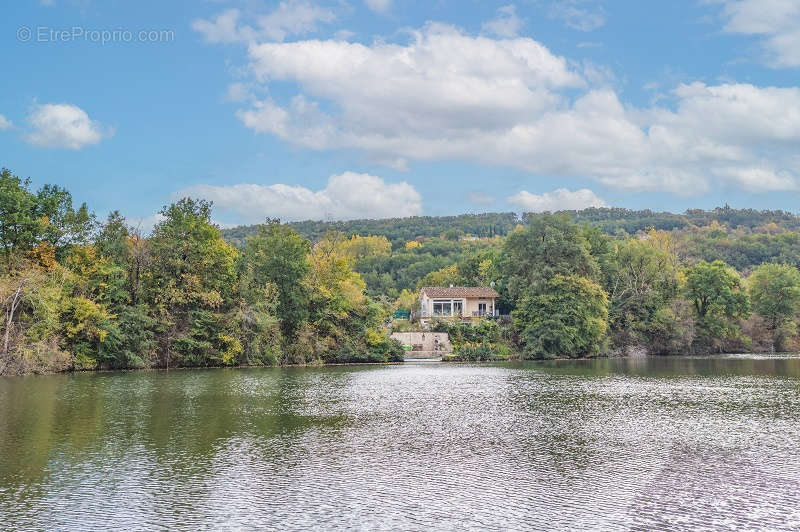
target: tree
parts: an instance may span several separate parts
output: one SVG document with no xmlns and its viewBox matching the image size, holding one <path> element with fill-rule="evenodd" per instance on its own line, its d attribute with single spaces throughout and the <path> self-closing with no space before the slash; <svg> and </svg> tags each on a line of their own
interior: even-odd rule
<svg viewBox="0 0 800 532">
<path fill-rule="evenodd" d="M 311 297 L 311 320 L 319 327 L 324 327 L 327 332 L 332 330 L 352 313 L 361 314 L 367 300 L 364 294 L 365 284 L 359 275 L 350 268 L 349 260 L 341 251 L 341 233 L 329 233 L 326 237 L 315 245 L 308 257 L 309 269 L 305 282 Z"/>
<path fill-rule="evenodd" d="M 10 268 L 15 255 L 30 249 L 35 245 L 39 232 L 40 223 L 37 214 L 37 197 L 29 191 L 30 180 L 23 180 L 13 174 L 5 168 L 0 171 L 0 245 L 5 256 L 6 267 Z"/>
<path fill-rule="evenodd" d="M 281 320 L 281 327 L 286 338 L 293 338 L 298 330 L 308 318 L 308 309 L 309 297 L 307 287 L 303 282 L 310 270 L 306 257 L 310 251 L 310 244 L 289 226 L 281 224 L 279 220 L 268 220 L 266 224 L 260 227 L 257 233 L 247 239 L 243 253 L 242 266 L 250 268 L 254 285 L 264 287 L 270 282 L 278 292 L 278 303 L 276 311 Z"/>
<path fill-rule="evenodd" d="M 718 260 L 711 263 L 701 262 L 687 269 L 685 291 L 687 299 L 691 302 L 698 325 L 706 340 L 720 348 L 720 341 L 738 334 L 739 330 L 736 320 L 747 317 L 749 313 L 749 300 L 742 286 L 742 280 L 738 273 L 723 262 Z"/>
<path fill-rule="evenodd" d="M 608 324 L 608 298 L 600 285 L 589 279 L 578 276 L 557 274 L 551 279 L 540 283 L 524 294 L 513 314 L 515 324 L 525 356 L 529 358 L 578 357 L 598 355 L 606 349 Z"/>
<path fill-rule="evenodd" d="M 615 250 L 613 272 L 609 277 L 610 318 L 616 341 L 627 344 L 632 343 L 649 343 L 655 320 L 669 314 L 665 309 L 678 294 L 679 282 L 672 257 L 659 246 L 654 246 L 650 240 L 631 239 L 618 243 Z"/>
<path fill-rule="evenodd" d="M 589 244 L 581 233 L 578 226 L 571 222 L 567 216 L 545 214 L 532 217 L 527 227 L 511 232 L 505 241 L 502 269 L 506 276 L 509 295 L 512 303 L 517 303 L 528 288 L 542 281 L 547 281 L 557 275 L 567 276 L 574 275 L 590 278 L 596 278 L 600 272 L 597 262 L 591 253 Z"/>
<path fill-rule="evenodd" d="M 239 253 L 222 239 L 218 228 L 210 222 L 211 204 L 203 200 L 185 198 L 161 209 L 164 220 L 155 225 L 150 242 L 152 263 L 147 281 L 148 302 L 152 305 L 159 319 L 160 334 L 159 338 L 165 357 L 165 364 L 169 365 L 171 353 L 177 355 L 180 363 L 194 365 L 206 365 L 221 358 L 228 344 L 223 338 L 229 324 L 225 319 L 225 313 L 232 299 L 235 280 L 235 262 Z"/>
<path fill-rule="evenodd" d="M 765 319 L 773 339 L 773 347 L 776 342 L 782 343 L 783 336 L 793 336 L 796 328 L 792 320 L 797 314 L 800 307 L 800 272 L 795 266 L 775 264 L 763 264 L 755 269 L 747 281 L 748 289 L 754 312 Z"/>
<path fill-rule="evenodd" d="M 84 244 L 88 242 L 95 223 L 95 215 L 89 212 L 85 202 L 76 211 L 73 206 L 71 194 L 65 189 L 55 185 L 45 185 L 37 192 L 37 215 L 43 223 L 41 239 L 58 249 L 64 248 L 73 244 Z"/>
<path fill-rule="evenodd" d="M 417 289 L 421 289 L 424 286 L 446 286 L 462 284 L 457 265 L 453 264 L 446 267 L 427 274 L 417 283 Z"/>
<path fill-rule="evenodd" d="M 391 255 L 391 244 L 385 236 L 366 236 L 354 235 L 348 240 L 343 240 L 340 245 L 345 256 L 354 261 L 362 260 L 375 257 L 387 257 Z"/>
</svg>

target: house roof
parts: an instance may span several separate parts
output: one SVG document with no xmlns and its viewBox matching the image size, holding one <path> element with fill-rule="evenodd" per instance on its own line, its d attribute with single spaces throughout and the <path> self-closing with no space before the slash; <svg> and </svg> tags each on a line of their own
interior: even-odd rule
<svg viewBox="0 0 800 532">
<path fill-rule="evenodd" d="M 423 287 L 422 291 L 426 293 L 428 297 L 432 297 L 455 298 L 459 297 L 474 298 L 496 298 L 500 296 L 493 288 L 485 287 Z"/>
</svg>

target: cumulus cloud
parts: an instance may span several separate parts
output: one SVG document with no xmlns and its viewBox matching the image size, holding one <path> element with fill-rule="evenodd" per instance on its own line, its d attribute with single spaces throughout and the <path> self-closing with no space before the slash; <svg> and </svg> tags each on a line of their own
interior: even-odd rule
<svg viewBox="0 0 800 532">
<path fill-rule="evenodd" d="M 724 30 L 731 33 L 757 36 L 762 38 L 762 44 L 767 54 L 766 61 L 774 67 L 800 67 L 800 3 L 796 0 L 716 0 L 723 4 L 723 16 L 726 22 Z"/>
<path fill-rule="evenodd" d="M 381 160 L 438 158 L 449 150 L 456 156 L 464 144 L 483 140 L 485 135 L 510 129 L 521 119 L 530 121 L 545 111 L 561 104 L 563 98 L 551 89 L 584 86 L 581 75 L 569 68 L 565 59 L 552 54 L 542 45 L 530 39 L 495 39 L 468 36 L 449 26 L 431 24 L 414 34 L 408 46 L 377 42 L 370 46 L 339 41 L 303 41 L 254 45 L 249 48 L 251 73 L 261 82 L 288 81 L 300 84 L 306 93 L 297 94 L 286 107 L 268 99 L 257 103 L 251 108 L 238 111 L 239 118 L 256 132 L 268 132 L 296 143 L 313 148 L 357 147 L 369 150 Z M 336 116 L 323 111 L 314 98 L 326 100 L 340 111 Z"/>
<path fill-rule="evenodd" d="M 0 130 L 3 130 L 10 129 L 13 125 L 11 121 L 7 119 L 4 115 L 0 114 Z"/>
<path fill-rule="evenodd" d="M 523 20 L 517 16 L 515 5 L 508 5 L 499 8 L 497 11 L 497 17 L 483 24 L 482 28 L 484 32 L 502 37 L 516 37 L 523 25 Z"/>
<path fill-rule="evenodd" d="M 314 4 L 306 0 L 284 0 L 274 10 L 266 14 L 255 14 L 253 25 L 242 23 L 242 12 L 235 8 L 221 12 L 209 20 L 197 19 L 192 24 L 192 28 L 203 35 L 206 41 L 212 43 L 257 42 L 265 40 L 280 41 L 291 35 L 302 35 L 315 32 L 319 24 L 332 22 L 336 17 L 331 9 Z"/>
<path fill-rule="evenodd" d="M 112 135 L 113 131 L 104 127 L 98 122 L 91 120 L 84 110 L 74 105 L 64 103 L 62 104 L 42 104 L 35 107 L 28 118 L 31 129 L 26 138 L 29 143 L 40 146 L 67 148 L 76 150 L 99 142 L 104 138 Z"/>
<path fill-rule="evenodd" d="M 762 87 L 738 83 L 711 85 L 700 83 L 678 85 L 649 107 L 638 108 L 621 100 L 608 80 L 610 74 L 593 65 L 566 60 L 530 38 L 494 38 L 486 35 L 472 36 L 452 26 L 432 23 L 412 32 L 407 43 L 375 42 L 369 45 L 332 39 L 251 44 L 248 49 L 248 87 L 267 95 L 271 83 L 287 82 L 298 88 L 287 99 L 251 98 L 235 112 L 243 124 L 257 133 L 272 135 L 299 146 L 317 150 L 358 149 L 370 159 L 399 169 L 414 161 L 457 160 L 517 168 L 535 175 L 591 179 L 619 189 L 669 191 L 683 195 L 701 194 L 720 182 L 754 191 L 794 190 L 800 177 L 800 162 L 795 149 L 800 139 L 800 87 Z"/>
<path fill-rule="evenodd" d="M 385 13 L 391 8 L 392 4 L 392 0 L 365 0 L 365 5 L 371 10 L 378 13 Z"/>
<path fill-rule="evenodd" d="M 562 188 L 551 192 L 540 194 L 533 194 L 527 191 L 522 191 L 506 199 L 509 203 L 522 208 L 524 212 L 553 212 L 563 210 L 579 210 L 591 207 L 604 207 L 608 206 L 606 202 L 589 189 L 581 189 L 574 191 Z"/>
<path fill-rule="evenodd" d="M 267 217 L 277 217 L 285 220 L 382 218 L 419 215 L 422 211 L 422 198 L 413 186 L 405 182 L 387 183 L 381 178 L 373 175 L 350 172 L 330 176 L 326 188 L 316 191 L 300 186 L 281 184 L 264 185 L 252 184 L 239 184 L 226 186 L 199 185 L 183 190 L 181 194 L 210 200 L 224 211 L 231 212 L 247 223 L 260 223 Z"/>
<path fill-rule="evenodd" d="M 301 89 L 286 105 L 267 98 L 237 112 L 245 126 L 312 149 L 358 148 L 368 153 L 375 160 L 469 160 L 488 164 L 513 166 L 540 175 L 591 178 L 618 188 L 637 190 L 667 190 L 683 194 L 705 193 L 716 179 L 742 185 L 742 177 L 731 167 L 759 169 L 781 177 L 763 183 L 762 190 L 773 190 L 775 186 L 793 187 L 800 170 L 797 158 L 792 156 L 792 143 L 800 140 L 800 88 L 758 87 L 746 84 L 707 85 L 699 83 L 678 86 L 661 106 L 639 109 L 623 103 L 612 89 L 590 85 L 589 76 L 536 42 L 528 38 L 500 39 L 469 36 L 450 26 L 427 25 L 406 45 L 375 43 L 369 46 L 338 41 L 303 41 L 250 46 L 250 68 L 256 82 L 291 81 Z M 577 95 L 567 96 L 567 89 L 578 89 Z"/>
</svg>

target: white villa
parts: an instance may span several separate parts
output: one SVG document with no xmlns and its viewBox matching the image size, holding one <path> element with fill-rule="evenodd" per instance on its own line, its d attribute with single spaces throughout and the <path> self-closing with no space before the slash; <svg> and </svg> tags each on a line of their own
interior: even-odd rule
<svg viewBox="0 0 800 532">
<path fill-rule="evenodd" d="M 495 303 L 499 295 L 493 288 L 483 287 L 423 287 L 420 293 L 420 321 L 424 323 L 433 318 L 452 318 L 467 319 L 483 317 L 493 317 L 499 315 Z"/>
</svg>

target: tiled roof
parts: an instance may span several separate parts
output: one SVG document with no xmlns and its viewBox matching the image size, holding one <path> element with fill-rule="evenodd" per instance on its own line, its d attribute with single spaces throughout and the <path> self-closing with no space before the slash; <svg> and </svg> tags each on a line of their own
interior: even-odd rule
<svg viewBox="0 0 800 532">
<path fill-rule="evenodd" d="M 456 298 L 460 297 L 471 298 L 495 298 L 500 296 L 493 288 L 485 287 L 423 287 L 422 291 L 426 293 L 428 297 L 439 298 Z"/>
</svg>

